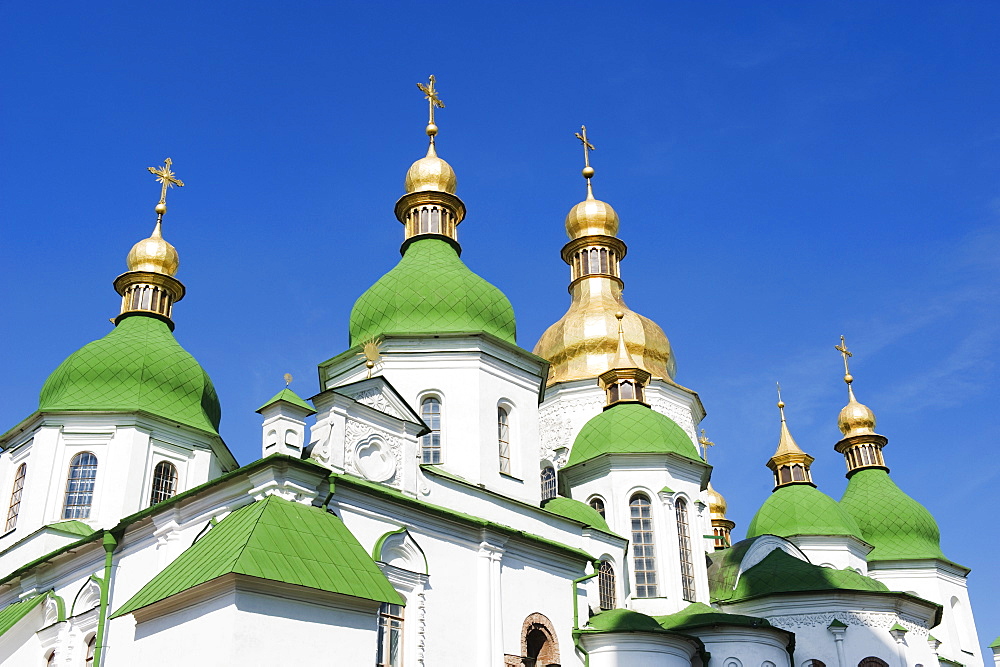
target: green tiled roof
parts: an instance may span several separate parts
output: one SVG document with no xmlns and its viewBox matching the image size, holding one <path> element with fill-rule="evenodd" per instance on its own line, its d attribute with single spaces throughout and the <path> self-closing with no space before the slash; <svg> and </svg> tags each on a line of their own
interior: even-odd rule
<svg viewBox="0 0 1000 667">
<path fill-rule="evenodd" d="M 400 334 L 485 332 L 511 343 L 515 343 L 515 319 L 512 305 L 501 291 L 474 273 L 461 261 L 455 248 L 449 243 L 439 239 L 429 238 L 415 241 L 408 246 L 400 262 L 381 278 L 356 301 L 350 315 L 349 332 L 352 346 L 381 335 Z"/>
<path fill-rule="evenodd" d="M 747 538 L 765 534 L 771 534 L 786 537 L 797 535 L 829 535 L 862 537 L 860 529 L 852 517 L 834 500 L 811 485 L 796 484 L 777 488 L 768 498 L 754 516 L 747 529 Z"/>
<path fill-rule="evenodd" d="M 718 610 L 703 603 L 696 602 L 689 605 L 680 611 L 670 615 L 652 617 L 666 630 L 682 631 L 709 626 L 724 625 L 750 627 L 773 627 L 766 619 L 746 615 L 726 613 Z"/>
<path fill-rule="evenodd" d="M 940 533 L 936 522 L 928 510 L 901 490 L 883 469 L 870 468 L 857 471 L 851 477 L 840 503 L 859 525 L 863 538 L 876 547 L 867 557 L 868 561 L 900 560 L 930 558 L 945 559 L 940 547 Z"/>
<path fill-rule="evenodd" d="M 600 613 L 590 618 L 583 630 L 601 632 L 651 632 L 658 633 L 664 631 L 655 618 L 629 609 L 611 609 Z"/>
<path fill-rule="evenodd" d="M 681 427 L 664 415 L 643 405 L 634 403 L 621 403 L 611 407 L 588 421 L 575 439 L 567 465 L 573 465 L 587 461 L 603 454 L 620 453 L 664 454 L 673 453 L 697 461 L 702 462 L 692 441 Z"/>
<path fill-rule="evenodd" d="M 227 574 L 234 573 L 377 601 L 403 604 L 402 600 L 368 554 L 339 518 L 321 509 L 285 500 L 272 495 L 235 511 L 224 519 L 145 585 L 111 617 L 121 616 Z"/>
<path fill-rule="evenodd" d="M 999 636 L 990 644 L 989 644 L 988 648 L 994 649 L 996 648 L 1000 648 L 1000 636 Z"/>
<path fill-rule="evenodd" d="M 732 584 L 736 574 L 735 570 L 722 574 L 710 572 L 711 593 L 713 601 L 730 602 L 766 595 L 796 592 L 819 592 L 835 590 L 854 591 L 888 592 L 888 588 L 882 583 L 849 570 L 838 570 L 814 565 L 801 560 L 780 549 L 775 549 L 757 564 L 742 573 L 734 590 Z"/>
<path fill-rule="evenodd" d="M 261 406 L 257 411 L 258 412 L 271 405 L 279 401 L 283 401 L 301 408 L 307 411 L 311 414 L 315 414 L 315 409 L 293 391 L 286 387 L 279 392 Z"/>
<path fill-rule="evenodd" d="M 585 502 L 558 496 L 543 502 L 542 507 L 546 510 L 561 516 L 575 520 L 607 533 L 612 533 L 604 517 Z"/>
<path fill-rule="evenodd" d="M 40 594 L 26 599 L 20 600 L 9 605 L 0 611 L 0 636 L 9 630 L 20 620 L 43 601 L 48 596 L 45 594 Z"/>
<path fill-rule="evenodd" d="M 101 411 L 124 412 L 144 411 L 217 434 L 221 411 L 217 395 L 209 377 L 195 359 L 179 345 L 169 328 L 163 321 L 152 317 L 138 315 L 125 318 L 106 336 L 85 346 L 71 355 L 49 376 L 42 389 L 39 401 L 39 411 Z"/>
</svg>

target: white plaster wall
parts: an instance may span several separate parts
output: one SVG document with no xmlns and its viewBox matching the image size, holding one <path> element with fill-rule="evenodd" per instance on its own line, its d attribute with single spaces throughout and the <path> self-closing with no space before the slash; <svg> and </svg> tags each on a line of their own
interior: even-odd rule
<svg viewBox="0 0 1000 667">
<path fill-rule="evenodd" d="M 788 539 L 801 549 L 813 564 L 831 566 L 835 569 L 851 568 L 867 576 L 868 568 L 866 557 L 870 549 L 866 544 L 852 537 L 836 536 L 810 535 L 808 536 L 793 536 Z"/>
<path fill-rule="evenodd" d="M 788 641 L 784 635 L 771 630 L 730 627 L 696 629 L 690 632 L 703 641 L 706 649 L 711 655 L 709 667 L 723 667 L 733 664 L 732 659 L 736 659 L 742 667 L 760 667 L 769 663 L 777 667 L 792 667 L 786 646 Z M 825 662 L 830 667 L 836 667 L 836 663 Z"/>
<path fill-rule="evenodd" d="M 655 634 L 604 633 L 595 635 L 584 635 L 581 640 L 590 657 L 590 667 L 691 667 L 696 650 L 692 643 L 679 638 Z"/>
</svg>

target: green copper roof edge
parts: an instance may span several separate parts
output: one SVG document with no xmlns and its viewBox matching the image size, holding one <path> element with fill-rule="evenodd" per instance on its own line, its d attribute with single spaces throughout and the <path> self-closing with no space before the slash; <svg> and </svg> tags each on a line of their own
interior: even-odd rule
<svg viewBox="0 0 1000 667">
<path fill-rule="evenodd" d="M 600 460 L 605 457 L 620 456 L 627 457 L 650 456 L 673 456 L 679 459 L 695 465 L 700 465 L 704 470 L 709 472 L 715 468 L 712 465 L 701 461 L 696 460 L 675 452 L 668 452 L 664 453 L 656 452 L 649 453 L 631 452 L 603 452 L 585 460 L 563 466 L 560 470 L 562 472 L 589 463 Z"/>
<path fill-rule="evenodd" d="M 410 497 L 394 489 L 345 474 L 331 473 L 330 477 L 337 482 L 375 493 L 388 500 L 402 503 L 415 509 L 420 510 L 469 525 L 492 529 L 513 537 L 518 537 L 592 563 L 596 559 L 583 550 L 531 533 L 498 523 Z"/>
<path fill-rule="evenodd" d="M 311 414 L 316 414 L 316 410 L 307 403 L 292 390 L 287 386 L 280 391 L 258 408 L 255 412 L 259 412 L 273 404 L 279 402 L 284 402 L 289 404 L 306 410 Z"/>
<path fill-rule="evenodd" d="M 998 636 L 992 643 L 988 645 L 988 648 L 1000 648 L 1000 636 Z"/>
<path fill-rule="evenodd" d="M 402 332 L 386 332 L 380 336 L 384 341 L 388 338 L 444 339 L 451 339 L 475 337 L 482 338 L 499 346 L 515 353 L 524 358 L 535 362 L 546 367 L 550 365 L 549 361 L 518 345 L 505 340 L 495 335 L 485 331 L 449 332 L 434 333 L 400 331 Z M 336 364 L 345 359 L 355 357 L 361 352 L 363 344 L 357 344 L 317 365 L 319 369 L 324 369 Z"/>
<path fill-rule="evenodd" d="M 448 471 L 441 469 L 439 464 L 420 464 L 420 468 L 426 473 L 431 473 L 480 492 L 500 498 L 508 502 L 525 508 L 535 512 L 543 512 L 549 516 L 556 516 L 560 518 L 610 536 L 623 540 L 627 542 L 627 538 L 610 531 L 606 531 L 581 521 L 547 510 L 543 506 L 541 507 L 509 497 L 501 493 L 482 487 Z"/>
<path fill-rule="evenodd" d="M 371 555 L 373 560 L 377 561 L 381 559 L 381 550 L 386 540 L 391 536 L 404 533 L 408 533 L 407 527 L 403 526 L 397 529 L 389 531 L 380 536 L 373 545 Z M 426 565 L 426 557 L 425 560 L 425 567 Z"/>
<path fill-rule="evenodd" d="M 51 591 L 47 591 L 24 599 L 20 599 L 4 607 L 0 612 L 0 637 L 11 629 L 30 612 L 48 597 Z M 24 605 L 24 607 L 15 609 L 15 605 Z"/>
<path fill-rule="evenodd" d="M 51 529 L 66 534 L 81 536 L 88 536 L 96 530 L 85 523 L 78 520 L 65 520 L 46 525 L 43 528 Z"/>
</svg>

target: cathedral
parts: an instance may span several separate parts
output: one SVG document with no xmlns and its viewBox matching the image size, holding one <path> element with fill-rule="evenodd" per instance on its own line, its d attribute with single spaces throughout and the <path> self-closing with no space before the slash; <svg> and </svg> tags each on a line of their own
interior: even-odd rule
<svg viewBox="0 0 1000 667">
<path fill-rule="evenodd" d="M 6 666 L 257 665 L 327 664 L 378 667 L 508 666 L 665 667 L 980 667 L 984 664 L 967 589 L 969 569 L 948 559 L 933 515 L 891 479 L 889 437 L 876 432 L 875 412 L 857 399 L 847 342 L 841 337 L 846 402 L 836 419 L 843 438 L 831 445 L 845 460 L 849 483 L 838 501 L 812 483 L 812 457 L 796 443 L 779 394 L 774 420 L 775 451 L 767 463 L 774 488 L 743 533 L 726 516 L 726 500 L 712 485 L 700 394 L 678 382 L 674 354 L 665 331 L 622 300 L 627 252 L 614 208 L 594 196 L 586 128 L 581 131 L 587 197 L 569 209 L 561 258 L 569 267 L 569 307 L 530 349 L 519 346 L 511 301 L 462 261 L 458 230 L 466 215 L 453 168 L 437 154 L 435 109 L 443 107 L 433 77 L 420 87 L 429 109 L 427 154 L 410 165 L 394 212 L 403 230 L 400 262 L 357 298 L 349 315 L 349 347 L 318 363 L 318 392 L 306 399 L 286 387 L 262 404 L 260 458 L 240 466 L 219 434 L 220 402 L 209 376 L 174 336 L 175 320 L 184 327 L 178 251 L 165 239 L 168 189 L 182 185 L 170 162 L 150 170 L 161 185 L 153 232 L 129 250 L 126 271 L 112 281 L 122 305 L 111 332 L 73 352 L 42 384 L 37 409 L 0 436 L 0 502 L 8 509 L 0 542 L 0 663 Z"/>
</svg>

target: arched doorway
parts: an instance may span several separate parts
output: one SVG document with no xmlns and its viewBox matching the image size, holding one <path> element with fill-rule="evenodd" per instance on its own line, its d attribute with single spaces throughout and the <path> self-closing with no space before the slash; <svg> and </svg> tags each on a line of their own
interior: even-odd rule
<svg viewBox="0 0 1000 667">
<path fill-rule="evenodd" d="M 551 621 L 544 615 L 540 613 L 533 613 L 526 618 L 522 626 L 521 639 L 521 652 L 520 656 L 505 655 L 505 664 L 514 667 L 560 667 L 558 641 Z"/>
</svg>

